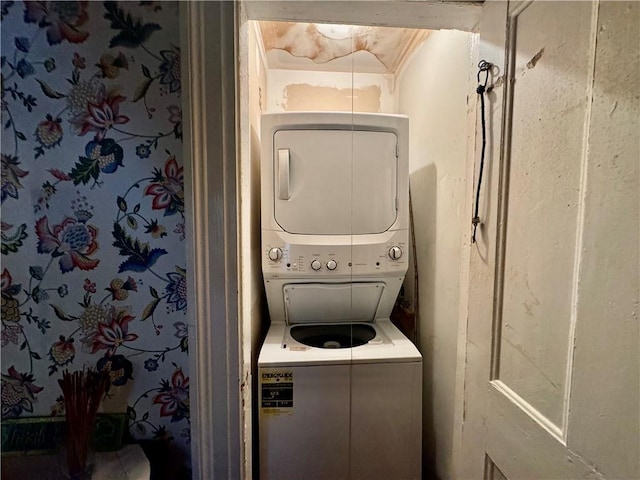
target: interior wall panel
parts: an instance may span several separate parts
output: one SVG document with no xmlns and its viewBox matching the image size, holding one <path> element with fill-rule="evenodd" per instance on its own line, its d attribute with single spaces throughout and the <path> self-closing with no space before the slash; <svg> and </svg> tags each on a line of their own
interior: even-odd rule
<svg viewBox="0 0 640 480">
<path fill-rule="evenodd" d="M 640 2 L 627 2 L 601 2 L 598 11 L 598 24 L 594 28 L 597 35 L 592 109 L 588 143 L 588 161 L 579 295 L 577 305 L 578 316 L 575 345 L 568 446 L 584 458 L 590 459 L 604 477 L 612 479 L 640 479 L 640 358 L 640 325 L 639 318 L 640 278 L 640 150 L 640 57 L 637 47 L 640 43 Z"/>
<path fill-rule="evenodd" d="M 559 430 L 563 429 L 569 349 L 572 345 L 573 299 L 575 277 L 576 241 L 579 226 L 585 119 L 588 111 L 587 93 L 589 88 L 591 5 L 586 2 L 558 3 L 553 11 L 535 1 L 512 20 L 515 24 L 513 68 L 510 165 L 507 205 L 509 218 L 504 238 L 505 246 L 499 367 L 499 379 Z M 571 10 L 571 15 L 565 15 L 557 9 Z"/>
</svg>

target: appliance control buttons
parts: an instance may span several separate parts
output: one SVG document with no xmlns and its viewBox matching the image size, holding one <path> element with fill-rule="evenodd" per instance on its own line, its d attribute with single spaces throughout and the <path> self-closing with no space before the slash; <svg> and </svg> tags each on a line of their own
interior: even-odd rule
<svg viewBox="0 0 640 480">
<path fill-rule="evenodd" d="M 397 246 L 394 246 L 390 248 L 388 253 L 390 258 L 394 260 L 398 259 L 402 256 L 402 252 L 403 253 L 401 248 Z"/>
<path fill-rule="evenodd" d="M 321 270 L 320 269 L 322 265 L 320 261 L 318 260 L 313 260 L 311 263 L 311 268 L 315 271 Z"/>
<path fill-rule="evenodd" d="M 326 265 L 329 270 L 334 270 L 337 268 L 337 264 L 335 260 L 329 260 Z"/>
<path fill-rule="evenodd" d="M 283 254 L 281 249 L 277 247 L 274 247 L 269 250 L 268 255 L 269 259 L 273 261 L 277 261 L 281 259 Z"/>
</svg>

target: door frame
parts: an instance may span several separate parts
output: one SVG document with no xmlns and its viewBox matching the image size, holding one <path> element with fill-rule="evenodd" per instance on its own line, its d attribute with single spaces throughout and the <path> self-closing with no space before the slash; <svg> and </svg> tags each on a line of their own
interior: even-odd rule
<svg viewBox="0 0 640 480">
<path fill-rule="evenodd" d="M 237 118 L 235 41 L 236 37 L 236 6 L 234 2 L 195 2 L 180 2 L 180 19 L 182 54 L 182 90 L 184 133 L 185 196 L 187 231 L 187 272 L 189 315 L 189 345 L 192 479 L 243 478 L 244 443 L 241 436 L 242 409 L 241 402 L 241 355 L 239 343 L 238 307 L 237 196 L 236 168 L 238 123 Z"/>
<path fill-rule="evenodd" d="M 214 2 L 194 1 L 180 3 L 180 20 L 182 55 L 182 91 L 184 134 L 185 197 L 187 232 L 187 264 L 188 300 L 191 307 L 189 327 L 192 479 L 245 478 L 252 465 L 251 438 L 245 438 L 245 423 L 250 422 L 252 405 L 250 390 L 243 382 L 248 373 L 244 371 L 242 345 L 242 322 L 240 281 L 243 274 L 238 268 L 239 250 L 238 218 L 240 209 L 238 167 L 241 139 L 238 59 L 240 2 L 226 1 Z M 308 21 L 432 29 L 455 29 L 476 32 L 479 24 L 482 4 L 478 2 L 407 1 L 399 0 L 367 2 L 366 9 L 355 8 L 351 2 L 295 1 L 244 1 L 248 20 Z M 454 416 L 453 459 L 460 456 L 463 413 L 462 395 L 464 388 L 464 352 L 458 352 L 459 364 L 456 379 L 456 412 Z M 465 346 L 466 310 L 463 290 L 461 297 L 459 347 Z M 473 173 L 475 152 L 474 131 L 469 130 L 469 168 Z M 475 100 L 470 100 L 467 126 L 476 124 Z M 468 277 L 468 266 L 463 255 L 461 281 Z"/>
</svg>

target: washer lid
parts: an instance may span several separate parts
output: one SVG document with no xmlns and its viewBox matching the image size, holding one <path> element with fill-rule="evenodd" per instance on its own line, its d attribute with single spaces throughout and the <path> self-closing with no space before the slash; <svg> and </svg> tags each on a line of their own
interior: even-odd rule
<svg viewBox="0 0 640 480">
<path fill-rule="evenodd" d="M 301 323 L 329 323 L 352 322 L 366 322 L 375 320 L 385 284 L 380 282 L 365 283 L 348 283 L 326 284 L 317 283 L 299 284 L 286 284 L 283 288 L 286 321 L 290 324 Z"/>
</svg>

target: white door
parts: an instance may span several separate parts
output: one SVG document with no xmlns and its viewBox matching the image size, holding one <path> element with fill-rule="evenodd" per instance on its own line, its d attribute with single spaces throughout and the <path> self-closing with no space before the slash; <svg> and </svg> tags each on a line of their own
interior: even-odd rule
<svg viewBox="0 0 640 480">
<path fill-rule="evenodd" d="M 640 368 L 638 312 L 639 258 L 640 68 L 638 50 L 640 43 L 640 3 L 630 2 L 485 2 L 480 38 L 480 56 L 495 65 L 494 86 L 487 98 L 488 147 L 480 215 L 483 224 L 471 254 L 463 430 L 462 478 L 559 479 L 597 478 L 620 479 L 640 478 Z"/>
</svg>

